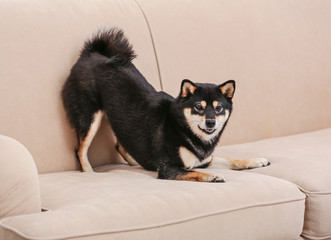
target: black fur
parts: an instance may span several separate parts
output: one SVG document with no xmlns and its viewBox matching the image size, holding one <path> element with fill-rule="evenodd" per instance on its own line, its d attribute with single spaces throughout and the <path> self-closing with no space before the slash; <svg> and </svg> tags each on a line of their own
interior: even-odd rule
<svg viewBox="0 0 331 240">
<path fill-rule="evenodd" d="M 158 171 L 158 177 L 165 179 L 174 179 L 178 176 L 186 173 L 179 154 L 179 148 L 183 146 L 190 150 L 201 160 L 211 155 L 220 137 L 224 127 L 216 137 L 210 141 L 204 141 L 193 133 L 188 124 L 183 113 L 184 108 L 192 108 L 192 114 L 200 114 L 193 111 L 196 101 L 206 100 L 208 104 L 205 114 L 215 115 L 210 107 L 211 101 L 216 100 L 220 101 L 224 109 L 232 111 L 232 100 L 224 95 L 219 88 L 223 85 L 205 84 L 193 84 L 196 88 L 195 93 L 182 97 L 182 90 L 178 97 L 174 98 L 164 92 L 157 92 L 147 81 L 131 62 L 135 56 L 131 46 L 121 30 L 111 29 L 111 30 L 99 32 L 93 39 L 86 42 L 79 59 L 73 67 L 69 76 L 63 88 L 62 97 L 67 114 L 72 127 L 76 129 L 78 140 L 86 137 L 93 118 L 93 114 L 100 110 L 104 111 L 119 142 L 128 153 L 142 166 L 148 170 Z M 203 167 L 209 166 L 206 163 Z"/>
</svg>

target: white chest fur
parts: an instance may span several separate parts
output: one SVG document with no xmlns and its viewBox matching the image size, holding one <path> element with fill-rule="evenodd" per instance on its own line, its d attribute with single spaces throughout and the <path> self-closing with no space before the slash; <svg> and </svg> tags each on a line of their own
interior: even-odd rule
<svg viewBox="0 0 331 240">
<path fill-rule="evenodd" d="M 207 158 L 201 161 L 190 151 L 186 148 L 184 147 L 180 147 L 179 150 L 179 155 L 183 163 L 186 170 L 190 170 L 196 167 L 198 167 L 208 163 L 212 160 L 212 156 L 210 156 Z"/>
</svg>

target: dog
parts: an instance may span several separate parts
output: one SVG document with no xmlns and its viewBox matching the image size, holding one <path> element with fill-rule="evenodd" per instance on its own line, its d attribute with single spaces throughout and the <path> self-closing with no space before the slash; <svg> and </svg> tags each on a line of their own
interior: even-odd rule
<svg viewBox="0 0 331 240">
<path fill-rule="evenodd" d="M 158 171 L 158 179 L 181 180 L 207 182 L 225 182 L 224 178 L 218 174 L 211 174 L 197 171 L 193 169 L 221 165 L 236 170 L 267 166 L 269 162 L 265 158 L 245 159 L 225 159 L 213 157 L 212 154 L 231 115 L 233 104 L 232 100 L 235 90 L 235 80 L 229 80 L 219 85 L 203 83 L 195 83 L 187 79 L 182 80 L 178 97 L 174 98 L 163 91 L 158 92 L 151 86 L 135 66 L 132 61 L 136 56 L 129 41 L 124 35 L 123 31 L 116 28 L 110 28 L 96 33 L 91 39 L 86 41 L 80 55 L 63 87 L 62 98 L 68 119 L 77 134 L 78 144 L 75 150 L 78 159 L 84 172 L 93 171 L 87 156 L 88 149 L 100 125 L 103 114 L 107 117 L 117 140 L 116 148 L 127 162 L 133 166 L 137 163 L 147 170 Z"/>
</svg>

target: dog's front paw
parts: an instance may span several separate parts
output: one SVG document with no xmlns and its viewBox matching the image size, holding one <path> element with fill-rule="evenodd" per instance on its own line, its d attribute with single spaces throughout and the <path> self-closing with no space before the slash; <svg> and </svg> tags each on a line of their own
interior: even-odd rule
<svg viewBox="0 0 331 240">
<path fill-rule="evenodd" d="M 254 159 L 249 159 L 247 166 L 247 169 L 251 169 L 256 168 L 265 167 L 270 165 L 270 163 L 267 159 L 263 158 L 252 158 Z"/>
<path fill-rule="evenodd" d="M 203 182 L 225 182 L 225 180 L 223 176 L 219 174 L 213 174 L 195 171 L 189 171 L 178 175 L 173 179 L 177 180 L 194 181 Z M 164 176 L 160 177 L 160 175 L 159 173 L 159 178 L 164 178 L 162 177 Z"/>
<path fill-rule="evenodd" d="M 220 182 L 224 183 L 225 182 L 225 178 L 222 175 L 218 174 L 211 174 L 207 176 L 206 176 L 204 180 L 204 181 L 209 182 Z"/>
<path fill-rule="evenodd" d="M 241 170 L 257 168 L 264 167 L 270 165 L 270 163 L 267 159 L 263 158 L 259 158 L 243 159 L 234 159 L 228 158 L 227 160 L 230 165 L 232 170 Z"/>
</svg>

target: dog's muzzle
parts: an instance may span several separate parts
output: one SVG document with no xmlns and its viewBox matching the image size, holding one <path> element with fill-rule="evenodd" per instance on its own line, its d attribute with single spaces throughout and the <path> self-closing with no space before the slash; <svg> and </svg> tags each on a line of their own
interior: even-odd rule
<svg viewBox="0 0 331 240">
<path fill-rule="evenodd" d="M 211 134 L 215 132 L 217 128 L 218 127 L 214 127 L 218 124 L 216 124 L 216 120 L 214 119 L 205 119 L 202 123 L 202 124 L 198 126 L 200 130 L 206 133 L 207 134 Z"/>
</svg>

